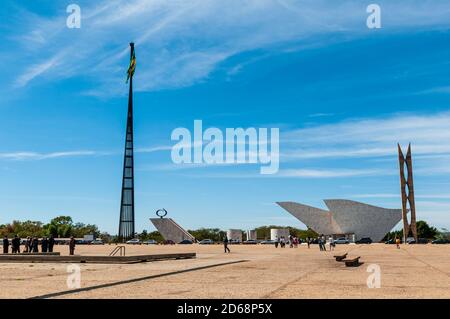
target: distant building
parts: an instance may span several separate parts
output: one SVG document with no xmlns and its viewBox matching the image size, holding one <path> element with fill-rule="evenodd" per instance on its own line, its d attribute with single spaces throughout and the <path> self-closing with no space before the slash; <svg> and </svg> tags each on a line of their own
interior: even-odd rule
<svg viewBox="0 0 450 319">
<path fill-rule="evenodd" d="M 356 240 L 367 237 L 371 238 L 373 242 L 379 242 L 402 218 L 402 209 L 388 209 L 349 200 L 337 199 L 335 200 L 323 200 L 329 209 L 328 211 L 305 205 L 293 202 L 278 202 L 277 204 L 286 210 L 310 228 L 319 234 L 347 237 L 350 239 L 355 238 Z"/>
<path fill-rule="evenodd" d="M 247 230 L 246 235 L 247 240 L 256 240 L 257 238 L 257 234 L 256 230 Z"/>
<path fill-rule="evenodd" d="M 272 240 L 282 239 L 280 238 L 283 237 L 286 239 L 288 239 L 289 235 L 289 230 L 285 228 L 278 228 L 276 229 L 270 229 L 271 239 Z"/>
<path fill-rule="evenodd" d="M 242 230 L 234 229 L 229 229 L 227 232 L 227 236 L 228 240 L 235 242 L 242 242 Z"/>
</svg>

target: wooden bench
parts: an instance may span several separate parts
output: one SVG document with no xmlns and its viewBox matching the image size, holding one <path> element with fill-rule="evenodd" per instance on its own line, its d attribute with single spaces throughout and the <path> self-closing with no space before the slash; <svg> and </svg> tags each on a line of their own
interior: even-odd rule
<svg viewBox="0 0 450 319">
<path fill-rule="evenodd" d="M 337 261 L 341 261 L 345 259 L 347 257 L 348 253 L 346 253 L 342 255 L 337 255 L 333 256 L 336 260 Z"/>
<path fill-rule="evenodd" d="M 345 262 L 346 267 L 356 267 L 360 265 L 359 261 L 360 257 L 359 255 L 358 257 L 357 257 L 350 259 L 344 259 L 343 262 Z"/>
</svg>

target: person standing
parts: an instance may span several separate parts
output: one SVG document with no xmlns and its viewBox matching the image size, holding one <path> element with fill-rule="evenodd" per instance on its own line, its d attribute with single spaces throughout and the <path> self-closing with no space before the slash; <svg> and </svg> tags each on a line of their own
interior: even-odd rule
<svg viewBox="0 0 450 319">
<path fill-rule="evenodd" d="M 322 246 L 323 251 L 326 251 L 326 239 L 324 235 L 322 234 L 321 238 Z"/>
<path fill-rule="evenodd" d="M 334 250 L 334 240 L 332 236 L 330 236 L 329 239 L 330 251 L 333 250 Z"/>
<path fill-rule="evenodd" d="M 12 253 L 20 253 L 20 239 L 16 234 L 12 240 Z"/>
<path fill-rule="evenodd" d="M 32 240 L 32 251 L 33 253 L 37 253 L 39 252 L 38 247 L 39 242 L 37 237 L 34 237 Z"/>
<path fill-rule="evenodd" d="M 285 248 L 287 243 L 287 241 L 285 237 L 283 235 L 282 238 L 282 247 Z"/>
<path fill-rule="evenodd" d="M 22 252 L 27 253 L 29 252 L 29 237 L 27 237 L 24 242 L 24 251 Z"/>
<path fill-rule="evenodd" d="M 69 253 L 70 255 L 74 255 L 75 247 L 76 245 L 75 240 L 73 236 L 70 237 L 69 246 Z"/>
<path fill-rule="evenodd" d="M 276 237 L 275 244 L 275 248 L 278 248 L 279 243 L 279 239 L 280 238 Z"/>
<path fill-rule="evenodd" d="M 224 246 L 224 253 L 228 253 L 226 252 L 230 253 L 230 249 L 228 247 L 228 243 L 229 241 L 227 236 L 225 235 L 223 242 Z"/>
<path fill-rule="evenodd" d="M 47 237 L 43 237 L 41 244 L 41 249 L 42 253 L 46 253 L 48 249 L 48 241 Z"/>
<path fill-rule="evenodd" d="M 400 239 L 401 238 L 397 237 L 396 236 L 395 241 L 397 249 L 400 249 Z"/>
<path fill-rule="evenodd" d="M 50 237 L 48 243 L 48 252 L 53 252 L 53 249 L 55 241 L 53 235 L 50 235 Z"/>
<path fill-rule="evenodd" d="M 307 237 L 306 239 L 308 250 L 310 247 L 311 241 L 309 237 Z"/>
<path fill-rule="evenodd" d="M 8 254 L 9 250 L 9 241 L 7 236 L 4 236 L 3 243 L 3 254 Z"/>
<path fill-rule="evenodd" d="M 30 235 L 28 238 L 28 252 L 31 253 L 32 251 L 32 238 Z"/>
</svg>

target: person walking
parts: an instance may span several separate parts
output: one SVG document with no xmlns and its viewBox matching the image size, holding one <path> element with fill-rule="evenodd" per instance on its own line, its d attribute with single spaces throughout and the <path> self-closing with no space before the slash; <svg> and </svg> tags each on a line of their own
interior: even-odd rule
<svg viewBox="0 0 450 319">
<path fill-rule="evenodd" d="M 74 255 L 75 247 L 76 245 L 75 240 L 73 236 L 70 237 L 69 246 L 69 253 L 70 255 Z"/>
<path fill-rule="evenodd" d="M 9 241 L 7 236 L 4 236 L 3 243 L 3 254 L 8 254 L 9 250 Z"/>
<path fill-rule="evenodd" d="M 280 243 L 280 241 L 278 237 L 276 237 L 275 244 L 275 248 L 278 248 L 278 246 Z"/>
<path fill-rule="evenodd" d="M 223 242 L 224 246 L 224 253 L 228 253 L 226 252 L 230 253 L 230 248 L 229 250 L 228 245 L 229 241 L 227 236 L 225 235 Z"/>
<path fill-rule="evenodd" d="M 53 235 L 50 235 L 50 237 L 48 241 L 48 252 L 53 252 L 53 249 L 55 241 Z"/>
<path fill-rule="evenodd" d="M 307 237 L 306 239 L 308 250 L 310 247 L 311 241 L 309 237 Z"/>
<path fill-rule="evenodd" d="M 32 240 L 32 251 L 33 253 L 37 253 L 39 252 L 38 247 L 39 241 L 37 237 L 34 237 Z"/>
<path fill-rule="evenodd" d="M 43 237 L 41 244 L 41 249 L 42 253 L 46 253 L 48 250 L 48 241 L 47 237 Z"/>
<path fill-rule="evenodd" d="M 20 253 L 20 239 L 16 234 L 12 240 L 12 253 Z"/>
</svg>

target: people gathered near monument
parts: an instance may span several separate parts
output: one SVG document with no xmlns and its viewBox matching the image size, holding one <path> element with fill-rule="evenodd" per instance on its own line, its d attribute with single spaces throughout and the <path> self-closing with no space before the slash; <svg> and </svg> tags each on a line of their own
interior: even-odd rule
<svg viewBox="0 0 450 319">
<path fill-rule="evenodd" d="M 3 243 L 3 253 L 6 254 L 9 252 L 9 240 L 7 236 L 4 236 Z"/>
</svg>

